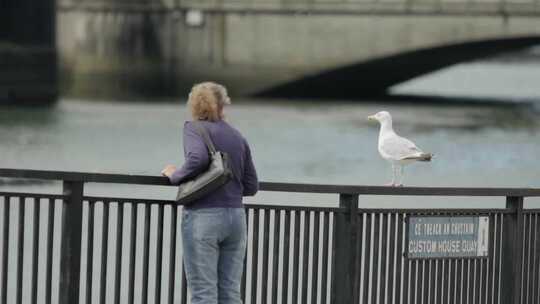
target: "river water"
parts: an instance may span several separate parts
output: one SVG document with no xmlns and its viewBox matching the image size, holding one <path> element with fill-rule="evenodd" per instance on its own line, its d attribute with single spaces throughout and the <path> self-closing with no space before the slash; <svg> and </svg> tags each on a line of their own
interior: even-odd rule
<svg viewBox="0 0 540 304">
<path fill-rule="evenodd" d="M 391 181 L 391 168 L 377 153 L 378 125 L 367 122 L 367 116 L 381 110 L 388 110 L 394 116 L 394 127 L 399 134 L 409 138 L 424 150 L 435 154 L 434 162 L 413 164 L 405 168 L 405 185 L 419 186 L 524 187 L 540 187 L 540 132 L 540 111 L 536 112 L 534 106 L 506 107 L 474 105 L 429 104 L 416 105 L 412 103 L 391 104 L 373 101 L 303 101 L 238 99 L 226 110 L 227 120 L 241 130 L 250 142 L 260 179 L 264 181 L 334 184 L 381 185 Z M 181 134 L 183 121 L 189 118 L 184 101 L 116 102 L 63 99 L 55 107 L 43 109 L 0 109 L 0 167 L 152 175 L 157 175 L 166 163 L 181 164 L 183 160 Z M 480 84 L 471 87 L 485 86 L 485 77 L 495 70 L 506 71 L 508 66 L 484 62 L 484 74 L 478 75 L 479 64 L 462 67 L 397 87 L 394 91 L 402 93 L 412 89 L 422 93 L 445 89 L 444 83 L 453 77 L 462 90 L 466 92 L 467 81 L 460 74 L 475 78 Z M 514 80 L 517 89 L 514 93 L 505 86 L 502 92 L 497 92 L 500 83 L 491 90 L 491 96 L 513 103 L 523 103 L 523 99 L 540 104 L 540 63 L 532 67 L 528 65 L 522 67 L 527 77 L 523 79 L 519 77 L 495 78 L 494 83 Z M 145 188 L 94 186 L 90 185 L 86 192 L 102 194 L 104 189 L 117 195 L 132 194 L 142 197 L 172 198 L 172 189 L 149 190 Z M 477 91 L 471 90 L 471 95 L 480 96 Z M 330 198 L 319 198 L 326 203 Z M 529 90 L 522 95 L 524 86 Z M 15 186 L 9 184 L 2 188 Z"/>
<path fill-rule="evenodd" d="M 540 187 L 540 124 L 538 119 L 540 115 L 540 64 L 507 64 L 486 62 L 459 66 L 401 85 L 393 90 L 398 93 L 415 92 L 419 94 L 438 92 L 457 95 L 469 92 L 481 102 L 483 94 L 514 104 L 537 103 L 537 106 L 506 107 L 478 105 L 427 104 L 403 103 L 395 104 L 373 101 L 302 101 L 238 99 L 226 110 L 227 120 L 241 130 L 250 142 L 260 179 L 264 181 L 310 183 L 368 185 L 383 185 L 391 180 L 391 168 L 377 153 L 378 125 L 367 121 L 367 116 L 381 110 L 388 110 L 394 116 L 394 126 L 398 134 L 409 138 L 425 151 L 435 153 L 432 163 L 413 164 L 405 168 L 405 186 L 521 187 Z M 12 108 L 0 109 L 0 167 L 130 174 L 157 175 L 165 164 L 171 163 L 180 165 L 183 161 L 181 135 L 183 121 L 189 118 L 184 101 L 115 102 L 63 99 L 55 107 L 42 109 Z M 86 193 L 93 194 L 135 195 L 139 197 L 172 198 L 175 189 L 89 185 Z M 315 199 L 323 202 L 335 202 L 335 196 L 319 196 Z M 277 194 L 259 196 L 258 201 L 277 200 Z M 286 200 L 302 201 L 301 197 L 288 194 Z M 478 90 L 489 82 L 495 84 L 490 90 Z M 456 85 L 452 93 L 448 83 Z M 0 189 L 16 186 L 8 183 Z M 46 189 L 45 184 L 34 189 Z"/>
<path fill-rule="evenodd" d="M 398 86 L 392 90 L 399 94 L 447 94 L 457 96 L 472 96 L 478 99 L 478 104 L 404 103 L 390 103 L 378 101 L 308 101 L 236 99 L 226 111 L 228 121 L 237 127 L 250 142 L 261 181 L 361 185 L 383 185 L 391 180 L 391 167 L 377 153 L 378 126 L 367 121 L 367 116 L 381 110 L 388 110 L 394 117 L 394 127 L 399 134 L 409 138 L 424 150 L 436 154 L 433 162 L 413 164 L 405 169 L 405 186 L 499 187 L 540 187 L 540 85 L 540 61 L 526 62 L 490 62 L 458 65 Z M 82 100 L 64 98 L 53 108 L 0 108 L 0 167 L 130 174 L 158 175 L 163 166 L 169 163 L 180 165 L 183 161 L 181 135 L 182 125 L 189 116 L 183 100 L 141 102 Z M 404 198 L 367 196 L 360 199 L 362 206 L 375 207 L 503 207 L 504 198 Z M 174 197 L 174 188 L 88 184 L 85 189 L 85 194 L 115 196 L 170 199 Z M 337 195 L 317 195 L 262 193 L 248 202 L 291 204 L 336 205 Z M 0 191 L 32 191 L 60 193 L 60 183 L 19 183 L 12 180 L 1 180 Z M 484 105 L 483 98 L 499 100 L 516 106 Z M 15 276 L 16 255 L 13 251 L 9 256 L 10 262 L 9 277 Z M 15 300 L 14 280 L 9 280 L 8 299 Z M 101 209 L 99 205 L 96 211 L 96 221 L 101 222 Z M 10 229 L 10 240 L 17 239 L 16 229 Z M 538 200 L 528 200 L 528 206 L 540 206 Z M 17 218 L 18 210 L 12 208 L 10 218 Z M 100 244 L 100 231 L 96 231 L 95 244 Z M 94 260 L 95 270 L 100 264 L 99 257 Z M 2 204 L 0 220 L 4 215 L 5 210 Z M 58 254 L 59 247 L 56 243 L 54 253 Z M 52 276 L 57 283 L 58 272 Z M 152 211 L 152 223 L 157 215 Z M 42 285 L 38 295 L 44 295 Z M 53 300 L 59 295 L 53 290 Z M 31 246 L 27 237 L 25 246 Z M 111 218 L 116 215 L 113 207 Z M 87 261 L 83 258 L 83 269 Z"/>
</svg>

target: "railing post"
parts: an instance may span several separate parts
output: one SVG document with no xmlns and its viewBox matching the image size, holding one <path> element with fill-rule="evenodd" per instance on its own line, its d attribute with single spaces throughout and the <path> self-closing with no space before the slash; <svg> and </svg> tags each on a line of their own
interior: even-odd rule
<svg viewBox="0 0 540 304">
<path fill-rule="evenodd" d="M 82 214 L 83 186 L 83 182 L 78 182 L 64 181 L 63 186 L 63 193 L 67 196 L 63 204 L 61 226 L 62 233 L 61 238 L 61 254 L 60 275 L 59 304 L 75 304 L 79 303 L 80 258 L 81 250 Z"/>
<path fill-rule="evenodd" d="M 507 197 L 506 203 L 506 207 L 514 211 L 504 218 L 503 225 L 503 242 L 502 255 L 501 278 L 501 303 L 520 303 L 520 299 L 522 280 L 522 262 L 523 258 L 522 254 L 523 244 L 523 197 Z"/>
<path fill-rule="evenodd" d="M 358 255 L 357 250 L 357 221 L 358 195 L 352 194 L 340 194 L 340 200 L 339 207 L 344 210 L 334 216 L 334 243 L 333 254 L 331 300 L 331 304 L 345 304 L 356 303 L 355 297 L 357 297 L 356 289 L 358 285 L 357 282 L 359 275 L 355 262 Z"/>
</svg>

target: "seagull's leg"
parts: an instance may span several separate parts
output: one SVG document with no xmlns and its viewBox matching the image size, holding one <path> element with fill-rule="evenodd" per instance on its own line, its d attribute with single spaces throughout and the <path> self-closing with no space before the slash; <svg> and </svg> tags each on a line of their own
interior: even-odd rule
<svg viewBox="0 0 540 304">
<path fill-rule="evenodd" d="M 399 183 L 397 185 L 399 186 L 403 186 L 403 177 L 404 167 L 403 165 L 399 165 Z"/>
<path fill-rule="evenodd" d="M 385 185 L 388 186 L 395 186 L 396 184 L 395 185 L 396 175 L 396 167 L 394 163 L 393 162 L 391 163 L 392 167 L 392 179 L 391 183 Z"/>
</svg>

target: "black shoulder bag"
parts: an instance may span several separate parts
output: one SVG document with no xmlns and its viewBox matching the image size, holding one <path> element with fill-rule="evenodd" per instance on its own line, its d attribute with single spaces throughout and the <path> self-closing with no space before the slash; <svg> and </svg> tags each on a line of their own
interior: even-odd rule
<svg viewBox="0 0 540 304">
<path fill-rule="evenodd" d="M 186 206 L 192 205 L 197 200 L 209 194 L 223 186 L 232 178 L 233 174 L 230 166 L 228 154 L 216 150 L 208 133 L 204 126 L 199 121 L 193 121 L 199 133 L 202 137 L 208 149 L 210 162 L 208 168 L 203 172 L 194 178 L 179 185 L 179 189 L 176 199 L 176 203 Z"/>
</svg>

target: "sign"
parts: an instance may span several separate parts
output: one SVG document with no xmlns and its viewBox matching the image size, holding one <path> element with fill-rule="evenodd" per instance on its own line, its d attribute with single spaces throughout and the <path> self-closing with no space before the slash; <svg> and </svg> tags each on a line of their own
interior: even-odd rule
<svg viewBox="0 0 540 304">
<path fill-rule="evenodd" d="M 407 258 L 414 259 L 443 258 L 483 258 L 488 257 L 489 231 L 489 217 L 485 216 L 475 216 L 471 217 L 461 216 L 452 217 L 434 216 L 411 216 L 407 218 L 407 235 L 406 246 Z"/>
</svg>

